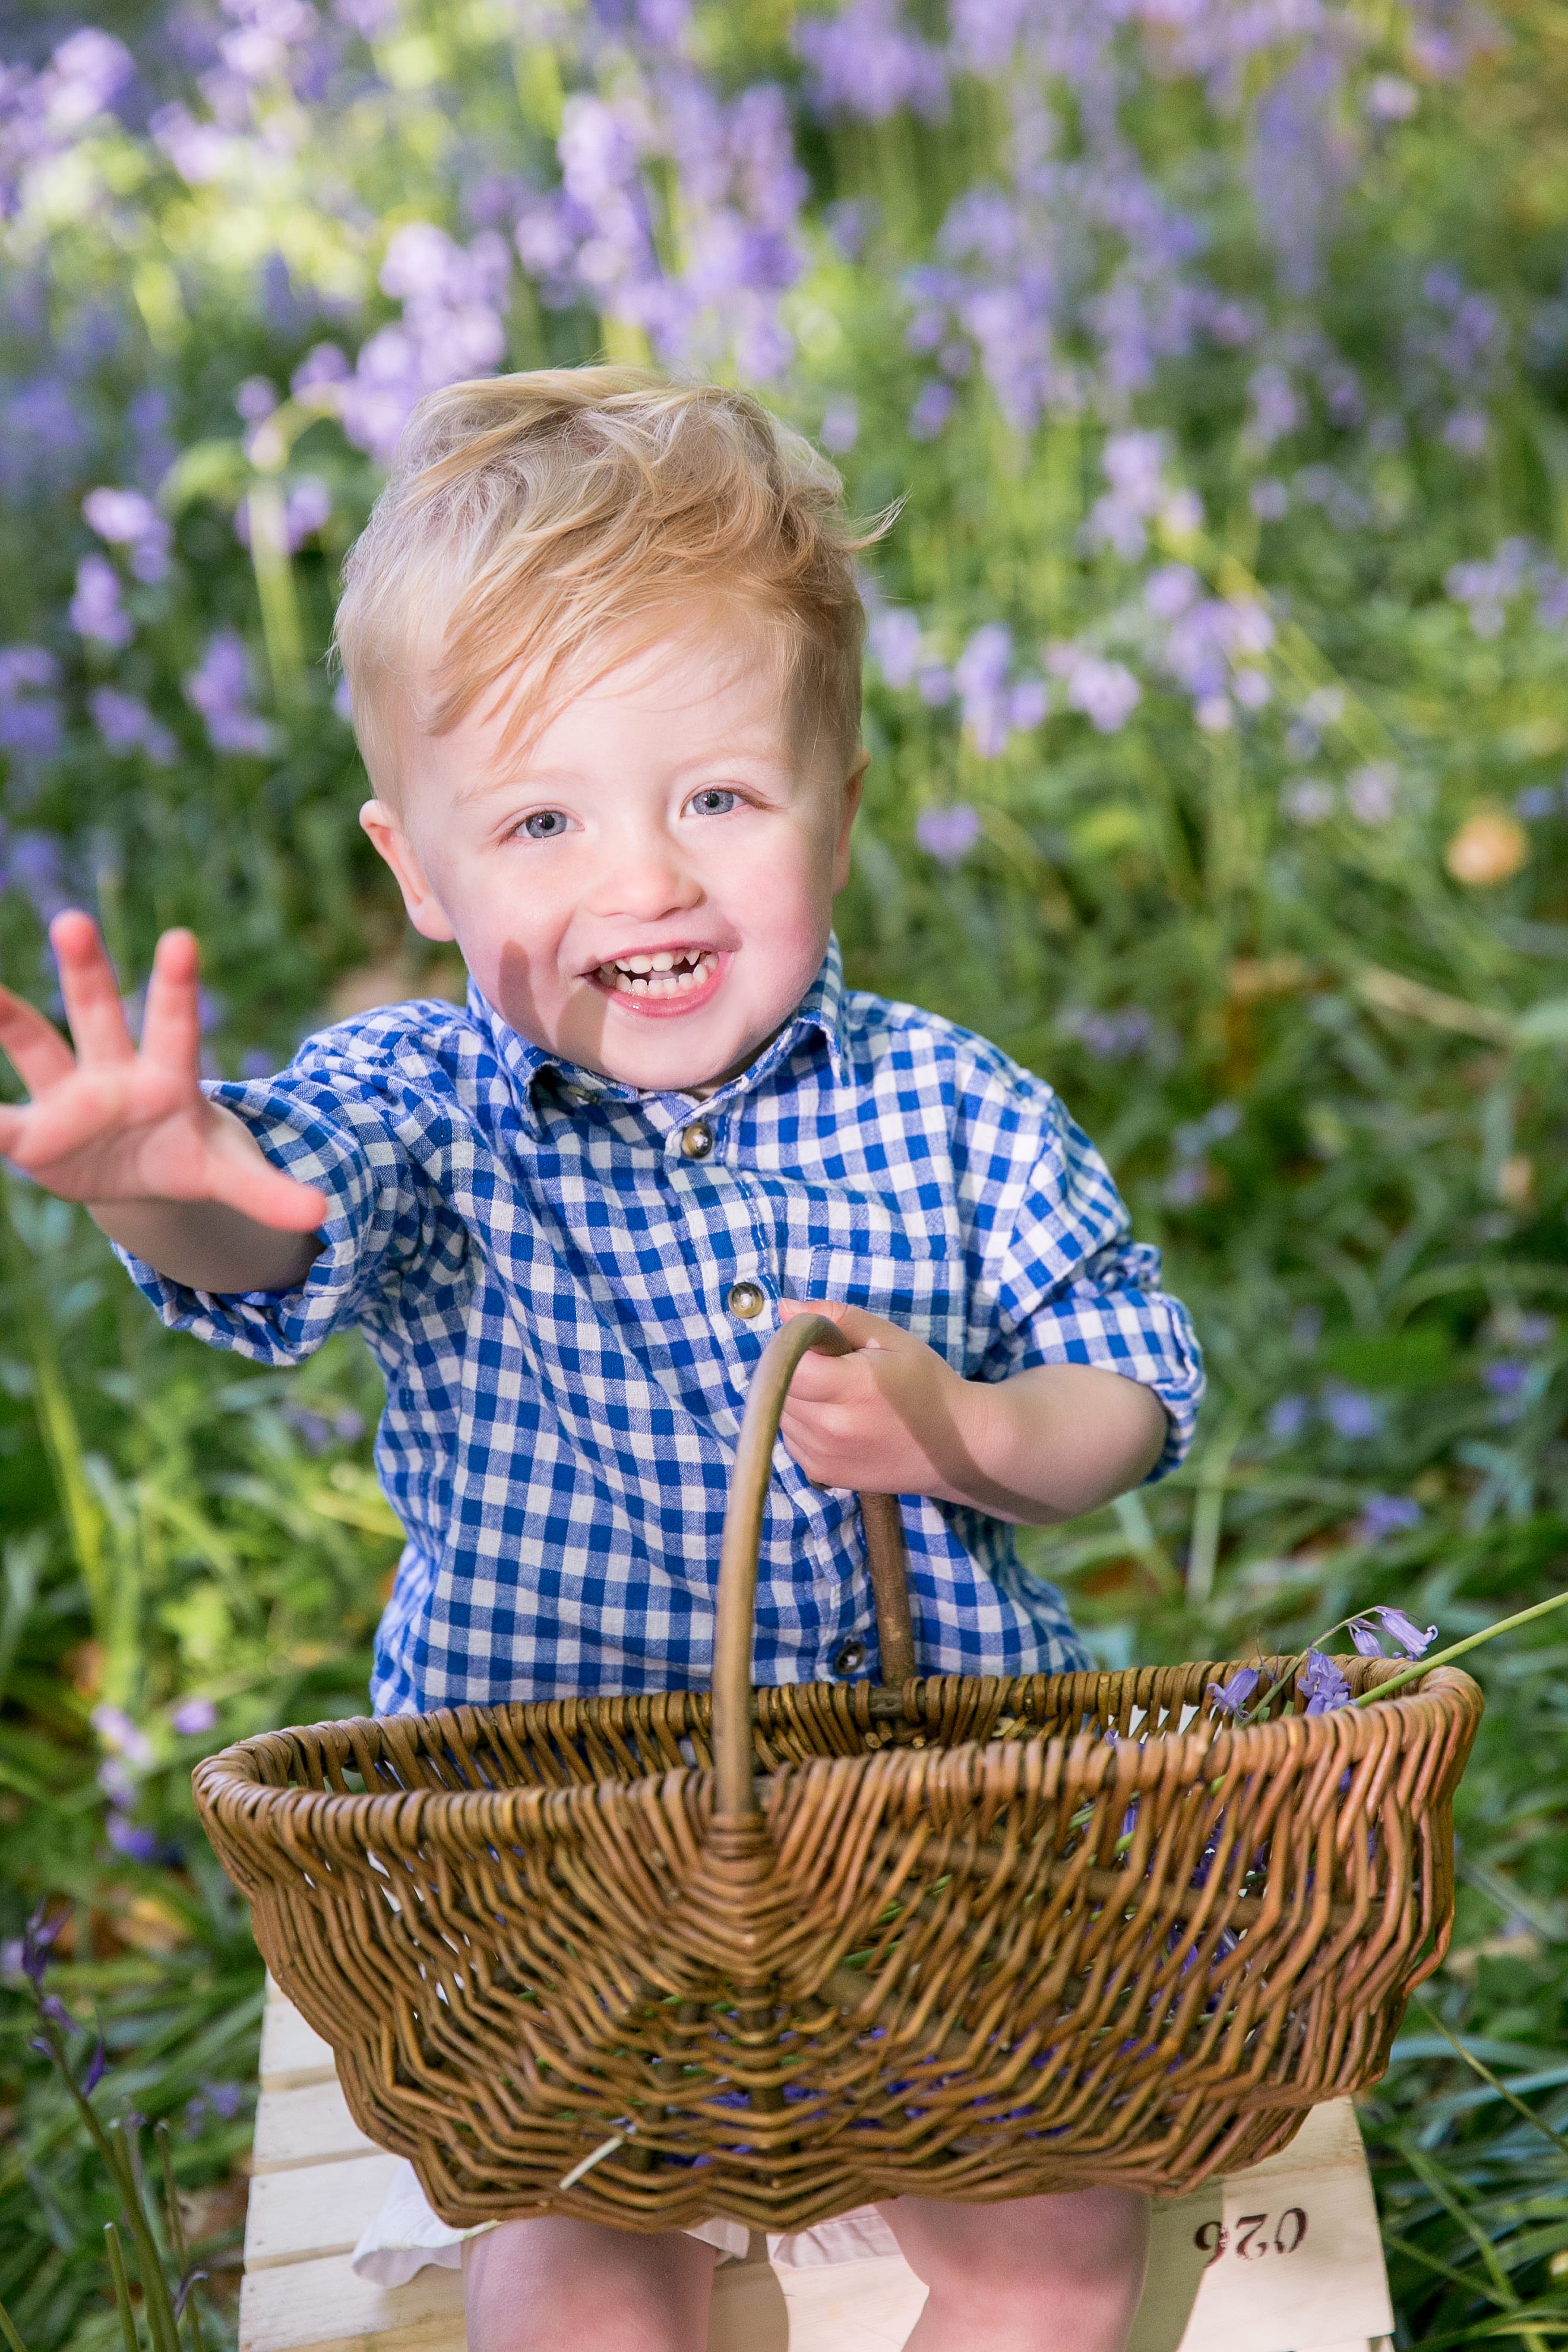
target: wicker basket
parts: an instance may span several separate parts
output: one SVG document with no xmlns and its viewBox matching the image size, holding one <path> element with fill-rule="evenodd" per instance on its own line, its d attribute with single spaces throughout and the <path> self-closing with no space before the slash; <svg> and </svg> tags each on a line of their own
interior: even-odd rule
<svg viewBox="0 0 1568 2352">
<path fill-rule="evenodd" d="M 1280 2148 L 1310 2106 L 1380 2076 L 1409 1990 L 1441 1962 L 1452 1916 L 1450 1802 L 1481 1712 L 1476 1684 L 1444 1669 L 1385 1703 L 1231 1729 L 1205 1699 L 1221 1664 L 1058 1677 L 921 1679 L 914 1675 L 896 1503 L 865 1498 L 888 1685 L 749 1687 L 758 1537 L 784 1391 L 805 1348 L 845 1345 L 826 1318 L 799 1318 L 775 1336 L 759 1367 L 742 1430 L 721 1558 L 714 1691 L 479 1707 L 274 1732 L 208 1759 L 195 1776 L 204 1822 L 229 1874 L 252 1900 L 257 1940 L 285 1991 L 331 2044 L 353 2116 L 376 2143 L 409 2157 L 436 2210 L 452 2225 L 562 2210 L 634 2230 L 672 2229 L 713 2214 L 785 2231 L 901 2192 L 987 2200 L 1109 2182 L 1172 2194 Z M 1361 1692 L 1394 1668 L 1347 1658 L 1346 1677 Z"/>
</svg>

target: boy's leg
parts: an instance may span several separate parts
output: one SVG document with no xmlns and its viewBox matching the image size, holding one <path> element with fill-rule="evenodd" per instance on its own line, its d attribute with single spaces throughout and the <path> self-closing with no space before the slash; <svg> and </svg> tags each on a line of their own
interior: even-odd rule
<svg viewBox="0 0 1568 2352">
<path fill-rule="evenodd" d="M 643 2236 L 561 2216 L 507 2222 L 465 2242 L 463 2266 L 468 2352 L 705 2352 L 713 2273 L 718 2255 L 715 2247 L 677 2231 Z"/>
<path fill-rule="evenodd" d="M 982 2205 L 907 2197 L 879 2207 L 910 2266 L 931 2291 L 905 2352 L 1123 2352 L 1142 2294 L 1147 2263 L 1148 2202 L 1142 2195 L 1112 2188 Z"/>
</svg>

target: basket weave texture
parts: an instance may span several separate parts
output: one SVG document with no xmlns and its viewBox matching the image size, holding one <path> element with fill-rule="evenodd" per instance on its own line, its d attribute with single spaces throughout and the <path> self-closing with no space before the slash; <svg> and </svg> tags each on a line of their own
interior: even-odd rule
<svg viewBox="0 0 1568 2352">
<path fill-rule="evenodd" d="M 228 1874 L 252 1900 L 257 1941 L 285 1990 L 332 2047 L 351 2112 L 373 2140 L 410 2158 L 435 2209 L 451 2225 L 560 2210 L 638 2231 L 677 2228 L 716 2214 L 778 2231 L 903 2193 L 980 2201 L 1106 2183 L 1176 2194 L 1283 2147 L 1311 2104 L 1357 2090 L 1381 2075 L 1409 1991 L 1442 1961 L 1452 1924 L 1451 1801 L 1481 1710 L 1471 1678 L 1442 1669 L 1388 1701 L 1232 1729 L 1205 1697 L 1226 1663 L 1055 1677 L 906 1678 L 900 1684 L 723 1689 L 726 1656 L 750 1660 L 750 1573 L 779 1400 L 797 1357 L 834 1327 L 801 1318 L 773 1342 L 775 1394 L 748 1413 L 726 1541 L 714 1691 L 479 1707 L 258 1736 L 204 1762 L 195 1777 L 204 1822 Z M 1356 1657 L 1340 1664 L 1358 1694 L 1396 1669 Z M 884 1660 L 901 1637 L 883 1616 Z"/>
</svg>

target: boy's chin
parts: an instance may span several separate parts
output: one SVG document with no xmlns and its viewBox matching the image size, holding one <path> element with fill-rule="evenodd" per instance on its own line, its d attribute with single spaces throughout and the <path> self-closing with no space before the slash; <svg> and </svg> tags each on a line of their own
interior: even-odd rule
<svg viewBox="0 0 1568 2352">
<path fill-rule="evenodd" d="M 735 1034 L 731 1024 L 702 1022 L 699 1016 L 687 1034 L 684 1022 L 650 1023 L 643 1034 L 627 1036 L 619 1024 L 614 1025 L 621 1034 L 604 1036 L 596 1060 L 605 1076 L 648 1093 L 686 1093 L 719 1086 L 747 1068 L 776 1029 L 776 1022 L 756 1037 Z"/>
</svg>

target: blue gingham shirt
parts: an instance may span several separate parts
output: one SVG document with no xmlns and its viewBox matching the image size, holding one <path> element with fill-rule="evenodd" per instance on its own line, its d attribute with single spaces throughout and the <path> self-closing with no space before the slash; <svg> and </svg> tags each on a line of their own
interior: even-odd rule
<svg viewBox="0 0 1568 2352">
<path fill-rule="evenodd" d="M 645 1094 L 563 1063 L 512 1031 L 482 998 L 395 1004 L 312 1035 L 279 1076 L 207 1089 L 247 1123 L 267 1157 L 330 1196 L 322 1251 L 289 1292 L 212 1296 L 125 1261 L 166 1322 L 272 1366 L 294 1365 L 345 1326 L 362 1329 L 386 1380 L 375 1463 L 408 1539 L 377 1639 L 373 1696 L 381 1713 L 468 1702 L 707 1685 L 721 1533 L 741 1412 L 781 1296 L 845 1299 L 914 1331 L 966 1378 L 998 1381 L 1037 1364 L 1100 1365 L 1154 1389 L 1171 1419 L 1162 1471 L 1183 1457 L 1202 1390 L 1201 1362 L 1185 1310 L 1157 1289 L 1158 1253 L 1130 1241 L 1127 1214 L 1103 1162 L 1047 1086 L 984 1041 L 919 1009 L 843 989 L 836 945 L 800 1008 L 747 1072 L 706 1098 Z M 1022 1570 L 1008 1527 L 977 1511 L 903 1497 L 915 1632 L 922 1672 L 1058 1672 L 1090 1664 L 1055 1590 Z M 777 1446 L 758 1587 L 755 1675 L 773 1684 L 877 1673 L 875 1622 L 856 1497 L 814 1487 Z M 747 1320 L 729 1302 L 738 1282 L 762 1291 L 763 1310 Z M 682 1137 L 698 1121 L 713 1138 L 706 1156 L 689 1157 Z"/>
</svg>

